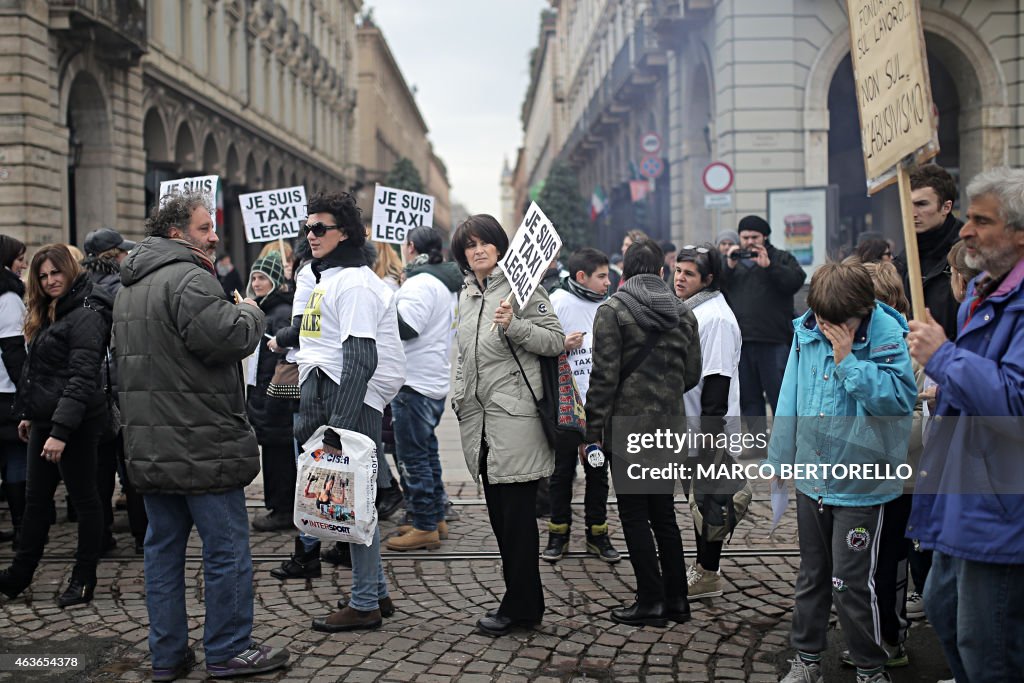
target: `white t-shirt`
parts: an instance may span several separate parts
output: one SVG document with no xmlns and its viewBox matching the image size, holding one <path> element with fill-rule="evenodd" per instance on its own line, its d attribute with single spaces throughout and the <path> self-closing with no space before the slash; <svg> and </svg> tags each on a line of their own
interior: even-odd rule
<svg viewBox="0 0 1024 683">
<path fill-rule="evenodd" d="M 22 299 L 17 293 L 11 291 L 0 295 L 0 339 L 21 336 L 23 332 L 24 320 L 26 308 Z M 4 364 L 0 362 L 0 393 L 16 393 L 16 384 L 19 378 L 10 378 Z"/>
<path fill-rule="evenodd" d="M 314 286 L 304 309 L 300 335 L 300 346 L 296 359 L 299 364 L 300 384 L 306 380 L 313 368 L 317 367 L 336 383 L 340 382 L 343 365 L 342 345 L 350 336 L 375 340 L 378 359 L 378 365 L 367 386 L 364 403 L 379 411 L 395 396 L 405 381 L 406 360 L 398 332 L 397 313 L 392 292 L 367 266 L 356 268 L 332 268 L 322 273 L 320 282 Z"/>
<path fill-rule="evenodd" d="M 582 346 L 578 349 L 568 352 L 567 356 L 582 399 L 585 403 L 592 368 L 593 326 L 597 310 L 602 302 L 594 302 L 579 297 L 563 289 L 556 289 L 551 293 L 550 298 L 554 311 L 559 320 L 566 335 L 576 332 L 586 332 Z"/>
<path fill-rule="evenodd" d="M 699 430 L 699 422 L 693 420 L 701 415 L 701 395 L 705 377 L 715 374 L 730 377 L 730 382 L 726 418 L 726 434 L 740 434 L 740 406 L 739 367 L 742 339 L 738 322 L 722 294 L 717 295 L 696 307 L 693 312 L 697 320 L 702 358 L 702 368 L 701 379 L 697 386 L 684 394 L 684 407 L 692 429 Z"/>
<path fill-rule="evenodd" d="M 419 336 L 403 341 L 408 369 L 406 385 L 423 395 L 436 400 L 444 399 L 450 388 L 450 351 L 454 334 L 458 297 L 456 293 L 451 291 L 436 277 L 428 273 L 420 273 L 408 279 L 396 294 L 397 308 L 404 322 L 417 331 Z"/>
<path fill-rule="evenodd" d="M 291 315 L 290 319 L 303 315 L 305 308 L 316 282 L 310 263 L 305 263 L 296 274 L 295 281 L 295 290 Z M 298 347 L 288 349 L 285 357 L 288 362 L 296 362 Z"/>
</svg>

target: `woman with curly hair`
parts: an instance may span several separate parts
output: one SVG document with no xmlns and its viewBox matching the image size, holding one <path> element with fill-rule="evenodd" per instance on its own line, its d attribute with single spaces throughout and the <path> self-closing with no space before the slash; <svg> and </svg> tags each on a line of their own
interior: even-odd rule
<svg viewBox="0 0 1024 683">
<path fill-rule="evenodd" d="M 18 434 L 28 445 L 27 499 L 20 547 L 11 568 L 0 571 L 0 591 L 13 598 L 29 586 L 44 549 L 50 525 L 51 505 L 58 481 L 62 478 L 78 514 L 78 539 L 76 562 L 67 588 L 56 601 L 60 608 L 91 601 L 96 583 L 96 567 L 100 556 L 103 532 L 103 517 L 97 487 L 97 443 L 108 416 L 101 369 L 111 330 L 111 310 L 92 292 L 93 285 L 64 244 L 44 245 L 34 256 L 28 272 L 28 301 L 24 335 L 29 347 L 17 394 Z"/>
</svg>

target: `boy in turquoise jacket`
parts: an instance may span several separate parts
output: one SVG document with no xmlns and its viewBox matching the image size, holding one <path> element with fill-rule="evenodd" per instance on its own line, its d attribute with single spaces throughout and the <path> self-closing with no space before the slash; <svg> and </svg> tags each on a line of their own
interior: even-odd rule
<svg viewBox="0 0 1024 683">
<path fill-rule="evenodd" d="M 883 669 L 888 656 L 882 642 L 873 578 L 878 558 L 878 540 L 883 520 L 883 504 L 899 496 L 904 484 L 897 476 L 906 458 L 911 416 L 917 391 L 906 341 L 907 323 L 898 312 L 875 299 L 871 276 L 858 260 L 851 259 L 821 266 L 811 280 L 808 298 L 809 311 L 794 322 L 795 333 L 783 382 L 769 446 L 768 462 L 777 474 L 785 474 L 784 466 L 797 467 L 795 478 L 801 564 L 797 580 L 791 643 L 798 653 L 783 683 L 816 683 L 823 680 L 820 666 L 821 654 L 826 648 L 829 613 L 833 601 L 857 672 L 857 683 L 877 683 L 890 680 Z"/>
</svg>

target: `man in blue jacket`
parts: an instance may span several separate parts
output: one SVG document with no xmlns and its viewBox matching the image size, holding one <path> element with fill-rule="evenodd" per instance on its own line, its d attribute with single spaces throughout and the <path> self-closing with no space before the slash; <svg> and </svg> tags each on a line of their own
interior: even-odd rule
<svg viewBox="0 0 1024 683">
<path fill-rule="evenodd" d="M 907 534 L 936 552 L 924 592 L 925 611 L 942 643 L 957 682 L 1024 680 L 1024 467 L 1020 417 L 1024 415 L 1024 169 L 997 168 L 980 174 L 968 185 L 968 221 L 959 233 L 966 246 L 968 264 L 985 271 L 972 282 L 958 315 L 956 342 L 947 341 L 941 326 L 931 318 L 910 323 L 909 344 L 912 356 L 938 384 L 936 411 L 918 473 L 918 485 Z"/>
</svg>

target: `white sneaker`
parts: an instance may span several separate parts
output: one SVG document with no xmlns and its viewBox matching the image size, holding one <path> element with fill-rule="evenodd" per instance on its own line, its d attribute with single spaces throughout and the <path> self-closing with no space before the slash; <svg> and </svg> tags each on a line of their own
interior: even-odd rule
<svg viewBox="0 0 1024 683">
<path fill-rule="evenodd" d="M 857 673 L 856 683 L 892 683 L 892 681 L 888 674 L 884 671 L 869 675 Z"/>
<path fill-rule="evenodd" d="M 917 592 L 913 592 L 908 595 L 906 603 L 906 608 L 907 618 L 914 620 L 924 619 L 926 615 L 925 614 L 923 598 L 921 594 Z"/>
<path fill-rule="evenodd" d="M 780 680 L 780 683 L 824 683 L 824 678 L 819 663 L 806 663 L 797 656 L 795 659 L 789 660 L 791 667 L 790 671 L 784 678 Z"/>
<path fill-rule="evenodd" d="M 698 572 L 698 565 L 695 564 L 687 567 L 686 576 L 688 585 L 691 585 L 696 579 Z"/>
</svg>

